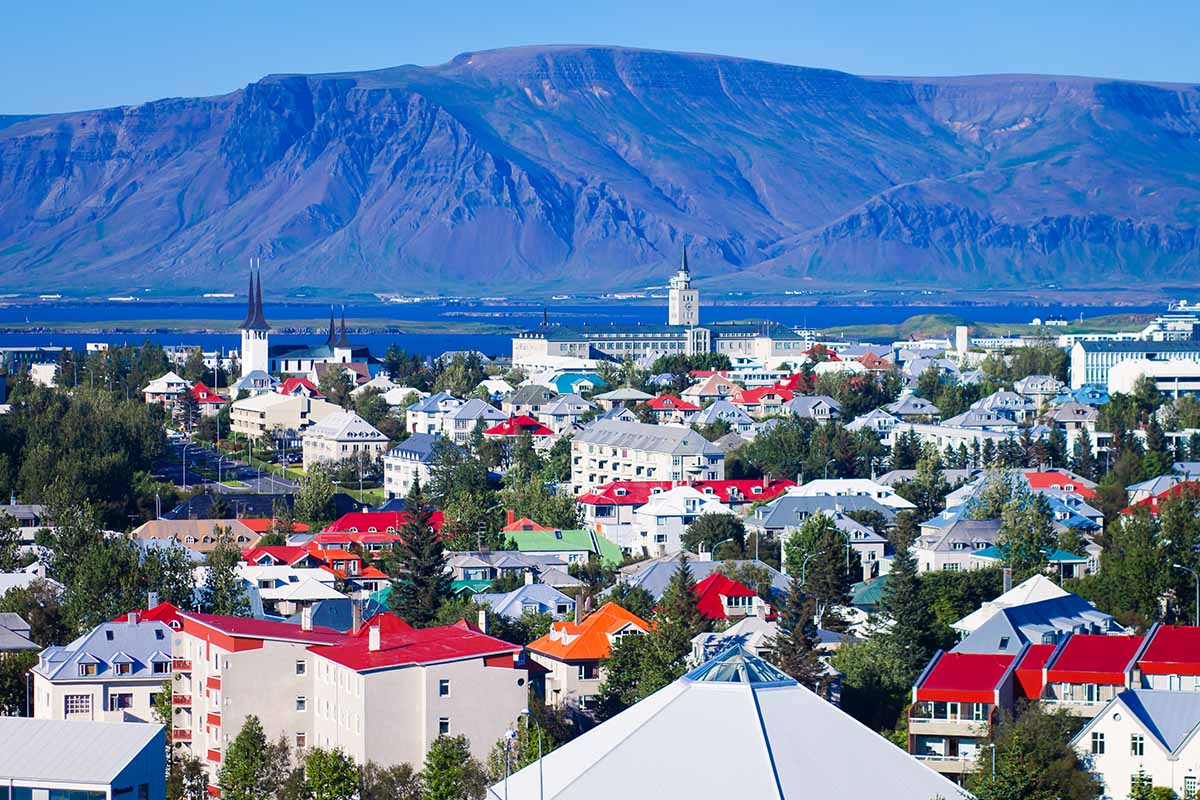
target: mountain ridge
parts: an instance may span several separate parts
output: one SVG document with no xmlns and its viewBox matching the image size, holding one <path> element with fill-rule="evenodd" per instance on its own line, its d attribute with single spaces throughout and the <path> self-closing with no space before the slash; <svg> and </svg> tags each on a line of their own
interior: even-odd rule
<svg viewBox="0 0 1200 800">
<path fill-rule="evenodd" d="M 233 285 L 251 256 L 261 257 L 272 289 L 357 285 L 374 291 L 492 293 L 516 285 L 527 291 L 623 289 L 662 280 L 687 240 L 699 276 L 713 287 L 776 289 L 806 283 L 866 282 L 888 286 L 1014 286 L 1030 281 L 1120 286 L 1200 278 L 1200 87 L 1055 76 L 876 77 L 713 55 L 592 46 L 528 47 L 464 53 L 437 67 L 401 66 L 362 72 L 271 75 L 228 94 L 0 121 L 0 288 L 34 284 L 39 288 Z"/>
</svg>

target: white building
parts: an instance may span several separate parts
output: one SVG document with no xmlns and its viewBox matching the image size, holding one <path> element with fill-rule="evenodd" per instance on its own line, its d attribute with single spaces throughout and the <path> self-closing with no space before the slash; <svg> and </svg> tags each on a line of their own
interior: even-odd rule
<svg viewBox="0 0 1200 800">
<path fill-rule="evenodd" d="M 387 448 L 388 440 L 385 435 L 354 412 L 339 411 L 329 415 L 306 429 L 302 435 L 303 466 L 306 471 L 314 465 L 324 463 L 334 463 L 349 459 L 361 460 L 368 463 L 380 458 Z"/>
<path fill-rule="evenodd" d="M 287 395 L 270 392 L 265 392 L 233 402 L 230 407 L 230 423 L 232 431 L 252 439 L 278 434 L 297 433 L 332 414 L 340 412 L 340 407 L 324 400 L 300 395 Z"/>
<path fill-rule="evenodd" d="M 578 495 L 615 480 L 720 480 L 724 478 L 724 452 L 689 428 L 607 420 L 596 420 L 572 439 L 572 492 Z"/>
<path fill-rule="evenodd" d="M 418 433 L 411 436 L 389 451 L 383 457 L 384 489 L 388 498 L 402 498 L 406 496 L 418 480 L 423 487 L 428 487 L 432 479 L 432 469 L 437 457 L 437 445 L 441 437 L 435 434 Z"/>
<path fill-rule="evenodd" d="M 169 372 L 153 380 L 143 389 L 144 398 L 147 405 L 156 403 L 165 406 L 170 406 L 179 401 L 190 388 L 191 383 L 173 372 Z"/>
<path fill-rule="evenodd" d="M 1200 361 L 1200 341 L 1185 340 L 1181 341 L 1076 341 L 1071 349 L 1070 377 L 1072 390 L 1086 385 L 1108 387 L 1109 370 L 1121 362 L 1129 360 L 1162 361 L 1180 360 L 1195 362 Z"/>
<path fill-rule="evenodd" d="M 1200 394 L 1200 361 L 1180 359 L 1162 360 L 1128 359 L 1117 363 L 1109 369 L 1107 388 L 1110 395 L 1118 393 L 1132 394 L 1138 381 L 1145 376 L 1154 382 L 1159 392 L 1174 397 L 1184 394 Z"/>
<path fill-rule="evenodd" d="M 683 249 L 681 260 L 680 269 L 670 280 L 670 286 L 668 294 L 668 324 L 682 326 L 693 327 L 699 325 L 699 302 L 698 291 L 691 287 L 689 266 L 688 266 L 686 248 Z"/>
<path fill-rule="evenodd" d="M 916 509 L 915 505 L 895 492 L 893 487 L 879 484 L 867 479 L 832 478 L 834 479 L 817 479 L 787 490 L 787 495 L 806 497 L 826 496 L 831 497 L 869 497 L 884 506 L 898 511 Z"/>
<path fill-rule="evenodd" d="M 634 512 L 633 541 L 617 541 L 618 545 L 627 552 L 661 555 L 681 550 L 683 534 L 692 521 L 704 514 L 732 514 L 731 510 L 712 495 L 703 493 L 690 486 L 679 486 L 653 495 Z"/>
<path fill-rule="evenodd" d="M 1075 736 L 1071 743 L 1104 785 L 1104 798 L 1113 800 L 1128 797 L 1134 781 L 1143 775 L 1152 785 L 1171 788 L 1179 798 L 1196 799 L 1200 790 L 1200 724 L 1200 691 L 1154 691 L 1133 689 L 1120 692 Z"/>
</svg>

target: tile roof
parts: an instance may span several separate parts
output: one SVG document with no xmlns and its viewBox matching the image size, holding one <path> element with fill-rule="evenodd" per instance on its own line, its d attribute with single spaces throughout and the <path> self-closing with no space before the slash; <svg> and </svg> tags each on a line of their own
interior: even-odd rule
<svg viewBox="0 0 1200 800">
<path fill-rule="evenodd" d="M 917 700 L 932 701 L 955 701 L 989 703 L 994 702 L 994 694 L 1002 679 L 1012 665 L 1015 657 L 1011 655 L 968 653 L 944 653 L 936 661 L 919 682 L 916 693 Z"/>
<path fill-rule="evenodd" d="M 220 405 L 226 403 L 226 398 L 218 394 L 205 385 L 202 381 L 198 381 L 190 388 L 190 393 L 192 397 L 197 403 L 204 404 L 213 404 Z"/>
<path fill-rule="evenodd" d="M 610 635 L 631 626 L 643 632 L 649 631 L 650 624 L 613 602 L 608 602 L 577 624 L 572 621 L 553 622 L 549 633 L 529 644 L 529 650 L 563 661 L 601 659 L 609 656 L 611 649 Z"/>
<path fill-rule="evenodd" d="M 522 649 L 518 646 L 457 625 L 420 629 L 412 629 L 399 620 L 389 623 L 386 619 L 389 615 L 381 615 L 382 619 L 379 650 L 370 650 L 370 624 L 363 627 L 357 636 L 344 638 L 342 642 L 331 647 L 309 647 L 310 652 L 361 673 L 426 664 L 430 664 L 517 653 Z"/>
<path fill-rule="evenodd" d="M 1149 635 L 1149 643 L 1138 661 L 1138 667 L 1146 674 L 1200 675 L 1200 628 L 1188 626 L 1178 626 L 1160 625 L 1155 627 Z"/>
</svg>

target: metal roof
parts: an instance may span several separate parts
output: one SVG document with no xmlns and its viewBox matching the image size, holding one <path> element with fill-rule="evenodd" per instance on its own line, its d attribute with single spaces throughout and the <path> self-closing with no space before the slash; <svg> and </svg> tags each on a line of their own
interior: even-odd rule
<svg viewBox="0 0 1200 800">
<path fill-rule="evenodd" d="M 154 747 L 160 758 L 165 751 L 164 730 L 163 725 L 125 722 L 116 723 L 0 717 L 0 775 L 18 780 L 39 780 L 52 779 L 57 782 L 108 786 L 147 747 Z"/>
</svg>

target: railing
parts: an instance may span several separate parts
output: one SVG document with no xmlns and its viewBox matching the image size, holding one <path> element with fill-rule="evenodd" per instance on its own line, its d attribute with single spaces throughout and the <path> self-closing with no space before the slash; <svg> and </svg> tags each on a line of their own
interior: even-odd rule
<svg viewBox="0 0 1200 800">
<path fill-rule="evenodd" d="M 173 670 L 177 672 L 192 672 L 192 663 L 190 659 L 183 659 L 177 658 L 172 660 Z"/>
<path fill-rule="evenodd" d="M 189 729 L 177 728 L 172 730 L 172 741 L 178 742 L 185 741 L 192 741 L 192 731 Z"/>
<path fill-rule="evenodd" d="M 213 749 L 210 748 L 207 752 L 207 759 L 212 762 L 217 763 L 221 763 L 221 754 L 219 750 Z"/>
<path fill-rule="evenodd" d="M 217 727 L 221 727 L 221 717 L 219 713 L 208 712 L 206 719 L 207 724 Z"/>
<path fill-rule="evenodd" d="M 172 694 L 172 704 L 178 706 L 191 706 L 192 704 L 191 694 Z"/>
</svg>

